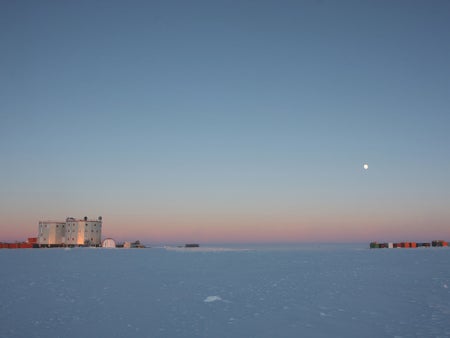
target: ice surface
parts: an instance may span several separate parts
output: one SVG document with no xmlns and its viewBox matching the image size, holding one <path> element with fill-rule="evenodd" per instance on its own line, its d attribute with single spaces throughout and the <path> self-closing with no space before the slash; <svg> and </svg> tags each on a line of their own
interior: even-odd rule
<svg viewBox="0 0 450 338">
<path fill-rule="evenodd" d="M 203 301 L 205 302 L 209 303 L 207 302 L 221 301 L 222 299 L 221 297 L 217 296 L 209 296 Z"/>
<path fill-rule="evenodd" d="M 450 337 L 450 248 L 406 249 L 367 249 L 363 246 L 316 246 L 257 248 L 246 250 L 194 250 L 136 249 L 44 249 L 0 250 L 0 337 L 265 337 Z"/>
</svg>

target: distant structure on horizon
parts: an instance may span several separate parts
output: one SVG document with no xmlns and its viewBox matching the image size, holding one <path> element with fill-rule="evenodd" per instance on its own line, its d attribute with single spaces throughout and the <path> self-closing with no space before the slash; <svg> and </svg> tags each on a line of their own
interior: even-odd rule
<svg viewBox="0 0 450 338">
<path fill-rule="evenodd" d="M 116 248 L 116 244 L 114 240 L 115 239 L 109 238 L 105 239 L 102 243 L 102 247 L 105 248 Z"/>
<path fill-rule="evenodd" d="M 55 221 L 40 221 L 38 229 L 38 245 L 59 246 L 63 245 L 74 246 L 97 246 L 101 245 L 102 217 L 100 216 L 95 220 L 91 220 L 86 217 L 82 219 L 76 219 L 72 217 L 68 217 L 65 222 Z"/>
</svg>

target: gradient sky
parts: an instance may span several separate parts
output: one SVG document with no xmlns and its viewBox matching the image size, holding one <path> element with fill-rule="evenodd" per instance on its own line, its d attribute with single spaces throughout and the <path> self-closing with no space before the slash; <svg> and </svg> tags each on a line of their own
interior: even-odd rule
<svg viewBox="0 0 450 338">
<path fill-rule="evenodd" d="M 104 216 L 103 235 L 120 240 L 138 239 L 151 243 L 182 242 L 286 242 L 450 239 L 450 1 L 61 1 L 0 1 L 0 241 L 19 240 L 36 235 L 38 220 Z"/>
</svg>

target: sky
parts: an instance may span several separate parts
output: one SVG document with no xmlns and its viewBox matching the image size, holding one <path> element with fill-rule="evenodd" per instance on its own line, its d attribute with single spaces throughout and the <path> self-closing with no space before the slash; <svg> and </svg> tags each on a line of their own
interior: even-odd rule
<svg viewBox="0 0 450 338">
<path fill-rule="evenodd" d="M 139 240 L 151 243 L 199 242 L 204 243 L 246 242 L 340 242 L 450 239 L 450 11 L 450 1 L 436 1 L 59 1 L 0 1 L 0 241 L 22 240 L 36 235 L 39 220 L 63 220 L 67 217 L 103 217 L 103 236 L 121 240 Z"/>
</svg>

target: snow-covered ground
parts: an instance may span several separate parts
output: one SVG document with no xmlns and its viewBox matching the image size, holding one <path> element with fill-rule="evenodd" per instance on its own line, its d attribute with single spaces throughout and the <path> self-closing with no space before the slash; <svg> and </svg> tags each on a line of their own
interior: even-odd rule
<svg viewBox="0 0 450 338">
<path fill-rule="evenodd" d="M 0 250 L 0 337 L 272 337 L 450 337 L 450 248 L 406 249 L 366 249 L 365 245 L 311 245 L 294 247 L 251 248 L 247 250 L 219 248 L 170 250 L 161 248 L 147 249 L 42 249 Z"/>
</svg>

